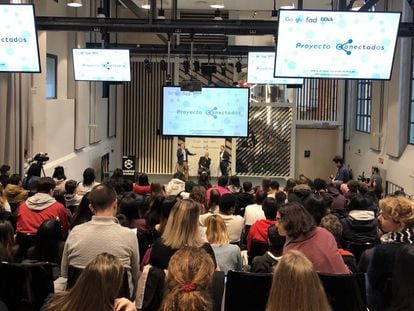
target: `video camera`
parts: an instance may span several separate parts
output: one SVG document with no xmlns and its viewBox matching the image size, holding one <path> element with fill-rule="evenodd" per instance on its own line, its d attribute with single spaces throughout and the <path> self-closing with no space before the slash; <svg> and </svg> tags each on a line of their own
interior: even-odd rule
<svg viewBox="0 0 414 311">
<path fill-rule="evenodd" d="M 48 153 L 38 153 L 33 157 L 33 161 L 36 161 L 39 166 L 41 166 L 51 158 L 48 157 Z"/>
</svg>

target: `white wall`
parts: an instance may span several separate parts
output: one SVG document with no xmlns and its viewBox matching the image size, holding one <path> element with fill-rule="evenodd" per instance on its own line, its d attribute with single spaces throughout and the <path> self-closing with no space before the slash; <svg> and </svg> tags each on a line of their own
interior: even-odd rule
<svg viewBox="0 0 414 311">
<path fill-rule="evenodd" d="M 121 131 L 117 131 L 117 137 L 107 138 L 108 112 L 107 99 L 102 99 L 102 83 L 84 83 L 84 87 L 77 87 L 73 79 L 71 60 L 71 50 L 75 45 L 74 35 L 67 32 L 38 32 L 42 73 L 33 75 L 32 97 L 33 101 L 33 141 L 31 153 L 45 152 L 49 154 L 50 160 L 45 166 L 46 175 L 52 174 L 55 166 L 62 165 L 65 169 L 67 177 L 77 180 L 81 180 L 83 170 L 88 167 L 93 167 L 99 177 L 100 172 L 101 158 L 104 154 L 110 153 L 110 170 L 120 166 L 121 162 L 120 153 Z M 45 73 L 46 53 L 56 54 L 58 58 L 57 87 L 57 99 L 51 100 L 45 100 L 46 78 Z M 35 1 L 36 15 L 53 15 L 58 16 L 75 15 L 74 9 L 66 7 L 66 1 Z M 82 143 L 82 147 L 75 149 L 75 139 L 76 133 L 80 136 L 85 138 Z M 90 123 L 96 124 L 96 128 L 87 127 Z M 76 113 L 81 114 L 84 118 L 75 118 Z"/>
</svg>

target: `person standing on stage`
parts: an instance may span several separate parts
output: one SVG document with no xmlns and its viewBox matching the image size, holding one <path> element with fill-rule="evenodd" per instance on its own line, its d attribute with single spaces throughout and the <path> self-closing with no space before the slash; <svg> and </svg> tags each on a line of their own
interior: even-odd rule
<svg viewBox="0 0 414 311">
<path fill-rule="evenodd" d="M 220 170 L 222 175 L 227 176 L 228 174 L 228 168 L 230 161 L 230 154 L 225 150 L 225 146 L 221 144 L 220 149 Z"/>
<path fill-rule="evenodd" d="M 189 156 L 194 155 L 196 155 L 192 153 L 186 148 L 184 143 L 182 143 L 178 145 L 180 146 L 177 151 L 177 157 L 178 171 L 182 172 L 184 175 L 184 180 L 188 182 L 189 176 L 188 157 Z"/>
</svg>

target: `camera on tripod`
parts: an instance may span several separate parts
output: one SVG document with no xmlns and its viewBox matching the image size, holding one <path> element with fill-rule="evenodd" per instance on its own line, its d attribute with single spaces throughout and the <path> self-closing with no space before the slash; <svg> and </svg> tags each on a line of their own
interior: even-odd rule
<svg viewBox="0 0 414 311">
<path fill-rule="evenodd" d="M 47 153 L 39 153 L 37 154 L 33 157 L 33 161 L 36 161 L 39 166 L 44 166 L 42 165 L 50 159 L 51 158 L 49 158 Z"/>
</svg>

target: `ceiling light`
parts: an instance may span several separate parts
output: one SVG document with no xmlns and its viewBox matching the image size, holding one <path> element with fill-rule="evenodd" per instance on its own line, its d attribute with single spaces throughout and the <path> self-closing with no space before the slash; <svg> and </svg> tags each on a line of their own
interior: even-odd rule
<svg viewBox="0 0 414 311">
<path fill-rule="evenodd" d="M 351 10 L 355 11 L 359 11 L 365 4 L 366 3 L 362 0 L 355 0 L 353 4 Z"/>
<path fill-rule="evenodd" d="M 67 6 L 76 8 L 78 7 L 82 7 L 83 3 L 82 5 L 82 0 L 68 0 L 67 2 Z"/>
<path fill-rule="evenodd" d="M 142 10 L 143 9 L 149 10 L 151 7 L 148 0 L 147 2 L 146 0 L 146 4 L 145 1 L 141 6 Z"/>
<path fill-rule="evenodd" d="M 215 15 L 214 20 L 223 20 L 222 18 L 220 9 L 217 8 L 215 11 Z"/>
<path fill-rule="evenodd" d="M 224 0 L 215 0 L 213 4 L 210 5 L 211 8 L 219 9 L 223 9 L 225 7 L 224 4 Z"/>
<path fill-rule="evenodd" d="M 160 8 L 158 11 L 158 14 L 157 19 L 161 19 L 164 20 L 165 18 L 165 14 L 164 9 Z"/>
<path fill-rule="evenodd" d="M 295 9 L 295 4 L 293 2 L 289 1 L 282 1 L 282 6 L 281 4 L 280 9 Z"/>
</svg>

